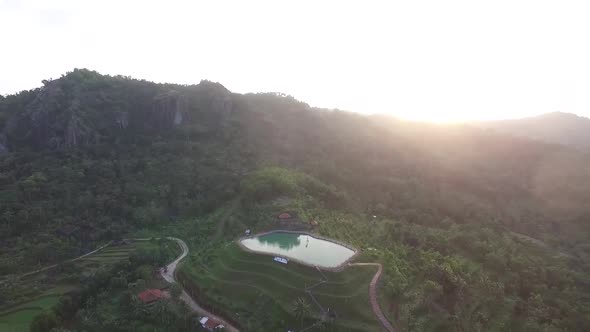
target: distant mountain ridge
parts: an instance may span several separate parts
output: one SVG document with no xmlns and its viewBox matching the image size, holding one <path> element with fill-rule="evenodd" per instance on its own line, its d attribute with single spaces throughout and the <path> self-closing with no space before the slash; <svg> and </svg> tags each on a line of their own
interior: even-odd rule
<svg viewBox="0 0 590 332">
<path fill-rule="evenodd" d="M 584 150 L 590 150 L 590 118 L 579 116 L 575 114 L 562 112 L 554 112 L 532 117 L 518 119 L 482 122 L 475 123 L 476 126 L 493 129 L 499 132 L 517 136 L 526 137 L 550 143 L 556 143 Z"/>
</svg>

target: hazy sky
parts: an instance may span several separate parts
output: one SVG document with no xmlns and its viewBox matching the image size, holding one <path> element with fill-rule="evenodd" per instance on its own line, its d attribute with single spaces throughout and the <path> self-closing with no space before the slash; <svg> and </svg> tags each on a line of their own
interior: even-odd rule
<svg viewBox="0 0 590 332">
<path fill-rule="evenodd" d="M 572 112 L 590 117 L 590 1 L 517 1 L 466 1 L 327 1 L 323 0 L 263 1 L 206 1 L 54 0 L 48 1 L 0 0 L 0 94 L 6 94 L 39 86 L 42 79 L 55 78 L 72 69 L 85 67 L 107 74 L 121 74 L 160 82 L 197 83 L 202 79 L 218 81 L 234 92 L 281 91 L 315 106 L 343 109 L 367 113 L 386 113 L 407 118 L 442 121 L 520 117 L 554 111 Z"/>
</svg>

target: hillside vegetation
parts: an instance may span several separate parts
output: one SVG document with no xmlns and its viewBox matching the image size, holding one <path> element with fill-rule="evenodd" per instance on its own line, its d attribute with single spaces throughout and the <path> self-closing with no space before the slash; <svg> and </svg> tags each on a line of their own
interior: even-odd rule
<svg viewBox="0 0 590 332">
<path fill-rule="evenodd" d="M 478 126 L 495 130 L 499 132 L 522 137 L 527 137 L 541 141 L 565 145 L 579 149 L 588 152 L 590 151 L 590 119 L 570 113 L 554 112 L 533 117 L 509 120 L 482 122 L 475 124 Z"/>
<path fill-rule="evenodd" d="M 383 116 L 367 116 L 335 110 L 317 109 L 282 93 L 233 94 L 218 83 L 204 81 L 196 85 L 159 84 L 117 76 L 105 76 L 89 70 L 75 70 L 58 79 L 44 82 L 40 88 L 0 98 L 0 275 L 6 277 L 88 251 L 100 242 L 140 231 L 169 234 L 176 231 L 197 250 L 219 251 L 222 242 L 203 243 L 216 238 L 216 226 L 223 225 L 223 240 L 228 240 L 248 227 L 263 229 L 281 209 L 297 211 L 304 221 L 311 217 L 319 221 L 318 232 L 364 249 L 366 259 L 384 263 L 384 275 L 379 297 L 385 312 L 400 331 L 590 331 L 590 205 L 590 155 L 563 147 L 466 126 L 443 126 L 406 122 Z M 226 269 L 221 261 L 203 281 L 227 280 Z M 256 327 L 262 322 L 246 322 Z"/>
</svg>

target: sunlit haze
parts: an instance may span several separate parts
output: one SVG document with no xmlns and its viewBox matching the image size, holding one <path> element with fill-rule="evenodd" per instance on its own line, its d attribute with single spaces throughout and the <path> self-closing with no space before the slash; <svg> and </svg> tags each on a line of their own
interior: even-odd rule
<svg viewBox="0 0 590 332">
<path fill-rule="evenodd" d="M 310 1 L 73 1 L 6 1 L 0 1 L 0 32 L 4 47 L 0 55 L 0 94 L 7 94 L 40 86 L 42 79 L 55 78 L 74 68 L 89 68 L 104 74 L 120 74 L 153 81 L 192 84 L 204 79 L 218 81 L 234 92 L 285 92 L 313 106 L 342 109 L 366 113 L 383 113 L 410 119 L 448 122 L 469 120 L 514 118 L 558 111 L 590 116 L 590 4 L 586 1 Z"/>
</svg>

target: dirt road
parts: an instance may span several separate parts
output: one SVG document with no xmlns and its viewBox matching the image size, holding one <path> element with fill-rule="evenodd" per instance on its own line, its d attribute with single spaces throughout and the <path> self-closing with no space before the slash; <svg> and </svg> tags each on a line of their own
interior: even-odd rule
<svg viewBox="0 0 590 332">
<path fill-rule="evenodd" d="M 348 266 L 377 266 L 378 269 L 371 282 L 369 286 L 369 297 L 371 306 L 374 313 L 385 329 L 389 332 L 395 332 L 395 330 L 391 324 L 387 319 L 381 310 L 377 298 L 377 284 L 382 273 L 382 265 L 379 263 L 352 263 Z"/>
<path fill-rule="evenodd" d="M 178 238 L 171 237 L 167 237 L 167 239 L 175 241 L 179 246 L 181 248 L 182 252 L 175 260 L 167 265 L 165 269 L 161 270 L 161 275 L 167 282 L 172 283 L 176 282 L 175 277 L 176 268 L 181 261 L 188 255 L 189 249 L 186 243 L 182 240 Z M 240 331 L 224 320 L 224 319 L 209 312 L 197 304 L 193 298 L 185 291 L 183 290 L 181 294 L 180 299 L 184 302 L 194 311 L 201 315 L 210 317 L 222 323 L 225 327 L 224 331 L 236 332 Z"/>
</svg>

